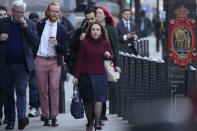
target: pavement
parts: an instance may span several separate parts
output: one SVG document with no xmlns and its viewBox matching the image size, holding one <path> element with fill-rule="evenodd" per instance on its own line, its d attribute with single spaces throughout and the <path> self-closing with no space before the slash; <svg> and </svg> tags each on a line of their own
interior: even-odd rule
<svg viewBox="0 0 197 131">
<path fill-rule="evenodd" d="M 148 37 L 149 41 L 149 52 L 150 58 L 154 58 L 154 59 L 158 60 L 162 59 L 162 46 L 160 42 L 159 51 L 158 53 L 156 50 L 156 39 L 154 35 L 153 36 L 153 32 L 152 35 Z"/>
<path fill-rule="evenodd" d="M 40 117 L 28 118 L 30 119 L 30 123 L 29 124 L 24 130 L 25 131 L 85 131 L 85 127 L 86 123 L 87 123 L 86 118 L 80 119 L 75 119 L 71 116 L 70 111 L 70 106 L 72 94 L 72 89 L 73 87 L 72 82 L 73 76 L 69 75 L 69 80 L 65 82 L 65 93 L 66 109 L 66 113 L 64 114 L 59 114 L 58 118 L 57 116 L 58 123 L 61 124 L 57 127 L 47 127 L 43 126 L 43 122 L 41 122 Z M 128 121 L 122 120 L 122 118 L 117 116 L 116 114 L 112 115 L 109 114 L 109 109 L 107 106 L 107 113 L 108 121 L 105 121 L 105 125 L 102 130 L 105 131 L 126 131 L 130 129 L 131 129 L 132 125 L 128 124 Z M 154 58 L 155 59 L 161 59 L 161 50 L 160 48 L 160 52 L 156 52 L 155 47 L 155 38 L 152 34 L 149 38 L 150 44 L 149 43 L 150 50 L 149 48 L 150 53 L 150 57 Z M 17 122 L 17 118 L 16 120 L 15 127 L 14 131 L 17 131 L 18 126 Z M 5 125 L 1 125 L 3 126 L 0 126 L 0 131 L 3 131 L 5 127 Z M 29 89 L 28 91 L 27 89 L 27 97 L 28 95 Z M 27 113 L 29 112 L 27 109 Z"/>
<path fill-rule="evenodd" d="M 29 118 L 30 122 L 28 126 L 23 130 L 26 131 L 85 131 L 85 126 L 87 122 L 85 117 L 82 119 L 75 119 L 71 116 L 70 111 L 70 106 L 72 94 L 73 93 L 72 90 L 73 85 L 72 82 L 73 76 L 71 75 L 69 75 L 69 81 L 66 81 L 65 84 L 65 93 L 66 109 L 66 113 L 64 114 L 59 114 L 59 116 L 57 118 L 59 125 L 58 127 L 47 127 L 43 126 L 43 122 L 40 119 L 40 117 L 33 117 Z M 104 125 L 102 131 L 128 131 L 126 130 L 132 126 L 130 125 L 129 125 L 127 121 L 123 121 L 121 117 L 117 117 L 117 115 L 109 115 L 109 111 L 107 110 L 107 113 L 108 121 L 105 122 L 105 127 Z M 16 118 L 15 129 L 12 131 L 17 131 L 18 125 L 17 120 Z M 4 126 L 0 126 L 0 131 L 3 131 L 6 125 L 2 125 Z M 27 89 L 27 97 L 28 95 L 29 89 L 28 91 Z M 29 111 L 29 110 L 27 110 L 27 114 Z M 28 109 L 28 107 L 26 108 Z M 106 108 L 108 109 L 108 107 Z"/>
</svg>

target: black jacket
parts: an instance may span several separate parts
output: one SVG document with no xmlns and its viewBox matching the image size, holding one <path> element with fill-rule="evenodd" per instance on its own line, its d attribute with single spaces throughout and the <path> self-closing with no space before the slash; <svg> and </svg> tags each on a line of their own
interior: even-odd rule
<svg viewBox="0 0 197 131">
<path fill-rule="evenodd" d="M 33 54 L 31 48 L 31 46 L 38 44 L 38 37 L 36 27 L 34 23 L 29 20 L 25 18 L 26 22 L 27 22 L 27 26 L 26 28 L 22 28 L 22 32 L 23 46 L 25 57 L 25 63 L 27 67 L 28 71 L 32 71 L 34 68 L 33 58 Z M 2 68 L 6 66 L 7 62 L 7 50 L 8 40 L 6 41 L 0 41 L 0 68 Z M 11 21 L 11 17 L 7 17 L 7 18 L 0 19 L 0 34 L 3 33 L 5 33 L 9 34 L 9 26 Z M 9 40 L 9 35 L 8 38 Z"/>
<path fill-rule="evenodd" d="M 58 21 L 57 26 L 57 33 L 56 38 L 58 43 L 56 47 L 55 45 L 56 54 L 57 52 L 58 61 L 58 65 L 62 65 L 63 63 L 63 56 L 66 54 L 67 50 L 67 31 L 65 27 L 61 24 Z M 36 26 L 37 26 L 38 36 L 41 38 L 46 22 L 45 19 L 44 21 L 40 21 Z M 36 49 L 36 54 L 39 48 L 40 42 L 39 43 L 39 44 Z"/>
<path fill-rule="evenodd" d="M 133 38 L 125 40 L 124 41 L 123 36 L 127 34 L 127 30 L 123 21 L 122 19 L 118 24 L 117 27 L 117 32 L 119 37 L 120 49 L 121 51 L 131 53 L 135 53 L 133 54 L 137 55 L 137 52 L 134 46 L 133 42 Z M 130 21 L 130 32 L 136 31 L 135 24 L 133 21 Z M 129 48 L 128 44 L 131 43 L 131 45 Z"/>
</svg>

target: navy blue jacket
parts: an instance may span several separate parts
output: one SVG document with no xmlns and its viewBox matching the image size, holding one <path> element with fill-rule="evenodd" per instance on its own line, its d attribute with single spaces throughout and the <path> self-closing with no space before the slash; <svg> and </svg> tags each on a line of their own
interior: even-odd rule
<svg viewBox="0 0 197 131">
<path fill-rule="evenodd" d="M 62 65 L 63 63 L 63 57 L 66 53 L 67 51 L 67 31 L 65 27 L 61 24 L 58 21 L 57 24 L 57 33 L 56 38 L 58 43 L 56 47 L 55 45 L 56 54 L 57 52 L 58 61 L 58 65 Z M 37 26 L 38 36 L 41 38 L 45 25 L 46 21 L 44 20 L 45 21 L 41 21 L 35 26 Z M 39 46 L 38 44 L 36 51 L 37 53 Z M 40 42 L 39 43 L 40 45 Z"/>
<path fill-rule="evenodd" d="M 27 67 L 28 70 L 30 71 L 34 70 L 33 54 L 31 48 L 31 46 L 38 44 L 39 40 L 37 33 L 36 27 L 34 23 L 29 20 L 25 18 L 27 25 L 27 27 L 23 28 L 22 27 L 22 32 L 23 46 L 25 57 L 25 63 Z M 0 41 L 0 68 L 2 68 L 6 66 L 7 62 L 7 50 L 8 40 L 4 41 Z M 9 34 L 9 26 L 11 21 L 11 17 L 7 17 L 7 18 L 0 19 L 0 34 L 3 33 L 5 33 Z M 8 38 L 9 40 L 9 35 Z"/>
</svg>

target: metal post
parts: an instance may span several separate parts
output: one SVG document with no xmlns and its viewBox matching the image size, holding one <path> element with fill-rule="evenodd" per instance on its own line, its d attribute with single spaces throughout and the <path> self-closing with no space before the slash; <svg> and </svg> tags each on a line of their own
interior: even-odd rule
<svg viewBox="0 0 197 131">
<path fill-rule="evenodd" d="M 139 31 L 140 27 L 140 17 L 141 19 L 140 7 L 141 3 L 140 5 L 140 0 L 135 0 L 135 22 L 137 25 L 137 31 Z"/>
<path fill-rule="evenodd" d="M 157 0 L 157 18 L 155 26 L 156 26 L 156 51 L 158 52 L 159 51 L 160 43 L 160 36 L 161 38 L 160 33 L 160 18 L 159 14 L 160 16 L 159 7 L 159 0 Z"/>
<path fill-rule="evenodd" d="M 138 47 L 136 48 L 139 55 L 140 55 L 140 45 L 141 39 L 138 39 L 137 42 L 136 46 Z"/>
</svg>

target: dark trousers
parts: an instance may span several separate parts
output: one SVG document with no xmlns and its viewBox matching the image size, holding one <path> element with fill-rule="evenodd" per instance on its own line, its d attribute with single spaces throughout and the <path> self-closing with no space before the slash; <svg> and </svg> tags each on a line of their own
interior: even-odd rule
<svg viewBox="0 0 197 131">
<path fill-rule="evenodd" d="M 14 89 L 15 87 L 16 95 L 16 99 L 17 115 L 18 119 L 24 118 L 26 115 L 26 92 L 27 84 L 29 80 L 29 72 L 26 67 L 25 64 L 8 64 L 7 67 L 7 74 L 8 76 L 6 77 L 7 81 L 6 90 L 6 104 L 8 112 L 9 112 L 8 117 L 8 123 L 14 124 L 15 120 L 16 113 L 15 110 L 15 102 L 14 93 Z"/>
<path fill-rule="evenodd" d="M 101 118 L 102 120 L 102 117 L 106 116 L 106 102 L 103 102 L 102 105 L 102 109 Z"/>
<path fill-rule="evenodd" d="M 4 115 L 6 120 L 7 118 L 7 113 L 8 115 L 7 108 L 5 106 L 6 101 L 5 97 L 5 93 L 6 79 L 5 78 L 6 72 L 5 68 L 1 68 L 3 69 L 0 69 L 0 118 L 4 117 L 3 116 L 3 106 L 4 108 Z"/>
<path fill-rule="evenodd" d="M 29 102 L 30 108 L 35 108 L 37 111 L 40 105 L 39 102 L 39 99 L 38 86 L 37 81 L 35 75 L 35 71 L 31 71 L 33 72 L 30 72 L 29 85 Z"/>
</svg>

